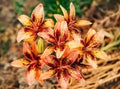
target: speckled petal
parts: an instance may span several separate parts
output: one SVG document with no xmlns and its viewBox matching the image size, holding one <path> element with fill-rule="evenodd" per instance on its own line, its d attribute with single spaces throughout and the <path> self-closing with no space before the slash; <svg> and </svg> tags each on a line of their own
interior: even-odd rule
<svg viewBox="0 0 120 89">
<path fill-rule="evenodd" d="M 23 67 L 28 65 L 29 63 L 29 61 L 25 59 L 20 58 L 22 59 L 20 59 L 16 60 L 11 63 L 12 66 L 17 67 Z"/>
<path fill-rule="evenodd" d="M 40 78 L 44 80 L 50 78 L 54 76 L 56 72 L 54 69 L 50 69 L 45 72 L 41 74 Z"/>
<path fill-rule="evenodd" d="M 32 14 L 31 18 L 32 16 L 32 21 L 38 23 L 42 23 L 44 20 L 44 12 L 43 3 L 42 5 L 41 3 L 37 5 L 33 11 Z"/>
<path fill-rule="evenodd" d="M 19 17 L 18 15 L 18 20 L 25 26 L 32 26 L 31 18 L 26 15 L 20 15 Z"/>
</svg>

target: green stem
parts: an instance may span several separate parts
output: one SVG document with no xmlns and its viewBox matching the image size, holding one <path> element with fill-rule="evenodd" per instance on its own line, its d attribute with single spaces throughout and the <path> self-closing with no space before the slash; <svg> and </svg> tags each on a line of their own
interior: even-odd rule
<svg viewBox="0 0 120 89">
<path fill-rule="evenodd" d="M 116 46 L 120 44 L 120 40 L 116 40 L 118 41 L 113 42 L 102 48 L 102 50 L 106 51 L 107 50 L 112 47 Z"/>
</svg>

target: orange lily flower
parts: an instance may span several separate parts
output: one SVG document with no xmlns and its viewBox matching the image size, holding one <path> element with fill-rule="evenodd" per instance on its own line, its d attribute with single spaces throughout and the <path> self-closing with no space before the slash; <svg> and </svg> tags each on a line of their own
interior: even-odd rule
<svg viewBox="0 0 120 89">
<path fill-rule="evenodd" d="M 87 34 L 84 40 L 81 38 L 79 34 L 74 33 L 73 38 L 74 36 L 74 40 L 73 40 L 69 42 L 68 43 L 68 47 L 69 45 L 70 49 L 75 49 L 79 52 L 81 56 L 80 58 L 84 60 L 84 59 L 94 68 L 98 67 L 97 66 L 96 61 L 95 63 L 96 58 L 104 59 L 108 59 L 108 57 L 104 51 L 100 50 L 99 51 L 99 46 L 100 46 L 104 37 L 104 36 L 99 34 L 99 32 L 94 31 L 96 30 L 90 29 Z"/>
<path fill-rule="evenodd" d="M 54 30 L 50 29 L 48 30 L 50 31 L 45 32 L 47 31 L 41 32 L 40 32 L 37 34 L 43 38 L 43 39 L 49 43 L 50 43 L 52 44 L 51 48 L 50 46 L 46 48 L 45 52 L 42 54 L 45 56 L 44 54 L 48 54 L 47 55 L 52 53 L 54 50 L 56 53 L 57 58 L 60 58 L 64 52 L 67 48 L 66 47 L 66 42 L 68 42 L 70 38 L 70 33 L 68 29 L 66 21 L 61 21 L 63 22 L 57 22 L 54 28 Z M 45 53 L 49 51 L 51 53 Z"/>
<path fill-rule="evenodd" d="M 41 71 L 41 67 L 43 63 L 41 59 L 39 52 L 38 54 L 37 46 L 35 42 L 30 46 L 29 45 L 27 42 L 24 42 L 23 47 L 24 58 L 18 59 L 20 60 L 16 60 L 11 63 L 11 65 L 17 67 L 21 67 L 28 66 L 26 73 L 26 76 L 27 82 L 30 86 L 31 85 L 34 83 L 35 79 L 41 84 L 43 84 L 43 80 L 41 79 L 40 78 Z"/>
<path fill-rule="evenodd" d="M 37 37 L 37 33 L 43 31 L 43 30 L 47 30 L 54 26 L 54 23 L 52 19 L 48 19 L 44 20 L 44 9 L 42 4 L 40 4 L 36 6 L 32 13 L 31 18 L 26 15 L 20 15 L 18 18 L 18 19 L 25 27 L 21 29 L 18 33 L 17 40 L 19 42 L 23 40 L 27 41 L 28 42 L 33 42 Z"/>
<path fill-rule="evenodd" d="M 64 20 L 67 22 L 69 30 L 75 31 L 75 30 L 79 31 L 77 30 L 81 27 L 87 26 L 93 24 L 89 21 L 85 20 L 77 20 L 75 17 L 75 8 L 73 4 L 74 3 L 70 3 L 70 13 L 68 14 L 67 10 L 63 7 L 60 5 L 61 10 L 62 10 L 64 16 L 57 14 L 54 15 L 55 19 L 59 22 L 63 21 Z"/>
<path fill-rule="evenodd" d="M 66 55 L 65 55 L 58 59 L 56 56 L 52 55 L 47 56 L 43 59 L 44 63 L 50 67 L 47 71 L 41 74 L 41 78 L 44 80 L 45 79 L 52 78 L 50 77 L 56 76 L 56 77 L 58 80 L 58 82 L 62 88 L 63 89 L 67 89 L 67 86 L 68 88 L 70 78 L 72 77 L 79 80 L 84 80 L 82 74 L 79 70 L 79 69 L 72 67 L 72 65 L 76 60 L 78 57 L 78 52 L 73 50 L 69 50 Z"/>
</svg>

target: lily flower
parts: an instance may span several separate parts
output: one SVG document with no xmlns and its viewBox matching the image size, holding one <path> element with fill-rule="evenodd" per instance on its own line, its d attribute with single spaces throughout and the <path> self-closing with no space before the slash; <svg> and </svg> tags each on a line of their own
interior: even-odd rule
<svg viewBox="0 0 120 89">
<path fill-rule="evenodd" d="M 18 18 L 18 20 L 24 25 L 24 29 L 23 27 L 18 33 L 17 40 L 19 42 L 23 40 L 27 41 L 28 42 L 33 42 L 37 37 L 37 33 L 43 31 L 43 30 L 47 30 L 51 28 L 49 27 L 53 27 L 54 23 L 52 19 L 48 19 L 44 20 L 44 9 L 42 4 L 40 2 L 40 4 L 36 6 L 31 15 L 31 18 L 26 15 L 20 15 Z"/>
<path fill-rule="evenodd" d="M 69 42 L 68 43 L 69 48 L 72 49 L 76 49 L 80 54 L 81 55 L 80 58 L 86 61 L 94 68 L 98 67 L 97 66 L 96 61 L 95 63 L 96 59 L 97 58 L 104 59 L 108 59 L 108 58 L 107 54 L 103 51 L 99 49 L 99 47 L 102 43 L 102 41 L 104 37 L 105 36 L 98 34 L 102 32 L 96 32 L 95 30 L 91 29 L 90 29 L 87 34 L 84 40 L 81 38 L 79 34 L 74 34 L 74 40 L 73 40 Z"/>
<path fill-rule="evenodd" d="M 43 55 L 46 54 L 44 55 L 48 54 L 48 50 L 50 53 L 49 54 L 53 52 L 54 50 L 56 53 L 57 58 L 60 58 L 64 52 L 67 48 L 66 47 L 66 43 L 69 41 L 70 37 L 70 33 L 68 29 L 66 21 L 61 21 L 63 22 L 57 22 L 54 28 L 54 30 L 50 29 L 49 31 L 40 32 L 37 34 L 41 37 L 47 42 L 53 45 L 48 47 L 47 47 L 44 53 L 43 54 Z"/>
<path fill-rule="evenodd" d="M 62 11 L 64 16 L 57 14 L 54 15 L 54 16 L 57 21 L 57 22 L 66 21 L 68 25 L 69 30 L 72 31 L 70 30 L 75 31 L 75 30 L 78 31 L 78 29 L 82 27 L 91 25 L 92 23 L 90 21 L 84 20 L 77 20 L 75 17 L 75 8 L 72 2 L 70 4 L 70 13 L 68 13 L 66 9 L 60 5 L 60 7 Z"/>
<path fill-rule="evenodd" d="M 69 80 L 72 78 L 74 78 L 82 81 L 82 80 L 84 81 L 83 77 L 80 71 L 78 71 L 80 70 L 73 67 L 72 66 L 72 65 L 76 60 L 78 57 L 78 52 L 73 50 L 69 50 L 66 55 L 65 55 L 58 59 L 56 56 L 52 55 L 47 56 L 43 59 L 44 63 L 50 67 L 48 70 L 41 74 L 41 78 L 44 80 L 45 79 L 52 78 L 50 77 L 56 76 L 56 77 L 58 81 L 58 82 L 62 88 L 63 89 L 67 89 L 67 88 L 69 84 Z"/>
<path fill-rule="evenodd" d="M 28 84 L 31 85 L 34 83 L 35 79 L 41 84 L 43 84 L 43 80 L 41 79 L 40 78 L 41 71 L 41 67 L 43 63 L 41 59 L 39 52 L 38 54 L 37 46 L 35 42 L 34 43 L 33 42 L 31 46 L 26 42 L 24 42 L 23 47 L 24 58 L 22 58 L 18 60 L 13 61 L 11 64 L 12 66 L 19 67 L 23 67 L 27 66 L 28 67 L 26 73 L 26 79 Z"/>
</svg>

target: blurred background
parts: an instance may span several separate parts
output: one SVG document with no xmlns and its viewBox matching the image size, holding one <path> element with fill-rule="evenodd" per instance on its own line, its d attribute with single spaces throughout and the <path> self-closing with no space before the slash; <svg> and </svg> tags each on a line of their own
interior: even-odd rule
<svg viewBox="0 0 120 89">
<path fill-rule="evenodd" d="M 69 6 L 71 1 L 75 5 L 76 13 L 76 17 L 80 19 L 86 19 L 94 23 L 90 26 L 96 30 L 103 30 L 108 33 L 108 35 L 105 39 L 102 46 L 101 45 L 101 50 L 103 50 L 107 52 L 111 59 L 109 60 L 99 60 L 97 61 L 98 65 L 98 69 L 96 70 L 93 69 L 89 70 L 85 70 L 83 71 L 85 76 L 86 81 L 86 85 L 84 88 L 79 85 L 81 84 L 75 81 L 74 82 L 73 84 L 69 85 L 69 89 L 120 89 L 120 0 L 33 0 L 0 0 L 0 89 L 58 89 L 60 88 L 56 81 L 54 78 L 46 80 L 44 85 L 43 86 L 39 85 L 36 81 L 36 84 L 32 86 L 28 86 L 25 79 L 25 68 L 15 68 L 10 65 L 11 62 L 23 56 L 22 53 L 22 44 L 20 43 L 18 44 L 16 40 L 17 32 L 21 29 L 22 25 L 17 19 L 18 16 L 22 14 L 26 14 L 26 15 L 30 16 L 32 11 L 37 4 L 42 3 L 43 3 L 45 12 L 45 18 L 53 18 L 54 20 L 53 14 L 62 14 L 62 13 L 59 6 L 61 5 L 69 11 Z M 83 31 L 83 34 L 86 34 L 86 31 Z"/>
</svg>

